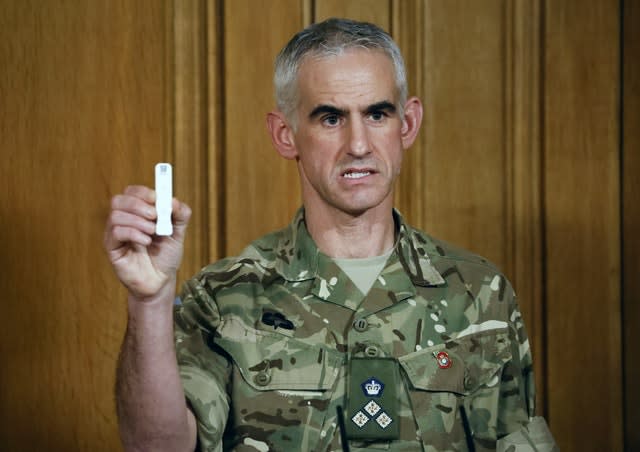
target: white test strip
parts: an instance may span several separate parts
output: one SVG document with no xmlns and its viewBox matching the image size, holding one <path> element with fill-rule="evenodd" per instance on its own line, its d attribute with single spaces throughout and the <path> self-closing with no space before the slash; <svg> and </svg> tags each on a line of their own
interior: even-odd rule
<svg viewBox="0 0 640 452">
<path fill-rule="evenodd" d="M 155 177 L 156 205 L 157 214 L 156 229 L 156 235 L 161 236 L 170 236 L 174 233 L 171 219 L 172 209 L 172 166 L 168 163 L 159 163 L 155 165 Z"/>
</svg>

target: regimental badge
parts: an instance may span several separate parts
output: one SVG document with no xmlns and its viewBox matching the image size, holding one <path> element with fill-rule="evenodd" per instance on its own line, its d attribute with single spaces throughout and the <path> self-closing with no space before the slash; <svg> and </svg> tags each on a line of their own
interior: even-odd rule
<svg viewBox="0 0 640 452">
<path fill-rule="evenodd" d="M 449 356 L 447 352 L 443 351 L 436 353 L 434 351 L 434 355 L 437 361 L 439 368 L 443 369 L 447 369 L 451 367 L 452 365 L 452 361 Z"/>
</svg>

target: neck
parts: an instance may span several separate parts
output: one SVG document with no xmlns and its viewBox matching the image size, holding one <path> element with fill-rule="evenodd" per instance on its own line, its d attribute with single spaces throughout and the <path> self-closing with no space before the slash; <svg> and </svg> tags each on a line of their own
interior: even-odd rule
<svg viewBox="0 0 640 452">
<path fill-rule="evenodd" d="M 395 238 L 395 227 L 390 203 L 381 203 L 383 204 L 358 215 L 353 215 L 337 211 L 327 212 L 310 209 L 305 209 L 305 220 L 309 232 L 321 252 L 331 257 L 340 258 L 362 258 L 378 256 L 384 254 L 393 246 Z"/>
</svg>

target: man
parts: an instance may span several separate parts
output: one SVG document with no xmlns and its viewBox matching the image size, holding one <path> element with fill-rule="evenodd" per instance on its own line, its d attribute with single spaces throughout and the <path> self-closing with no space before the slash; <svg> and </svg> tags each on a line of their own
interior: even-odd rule
<svg viewBox="0 0 640 452">
<path fill-rule="evenodd" d="M 526 334 L 511 286 L 498 270 L 483 259 L 432 238 L 406 224 L 393 207 L 393 190 L 405 150 L 413 144 L 422 121 L 422 104 L 416 97 L 408 98 L 403 60 L 396 45 L 386 33 L 371 24 L 332 19 L 309 27 L 293 37 L 276 60 L 275 82 L 278 110 L 267 114 L 267 125 L 278 154 L 298 165 L 304 205 L 287 228 L 254 241 L 240 256 L 209 265 L 183 287 L 180 304 L 173 308 L 177 274 L 190 208 L 177 200 L 173 201 L 174 234 L 170 237 L 154 236 L 155 192 L 145 187 L 130 187 L 113 199 L 104 242 L 117 275 L 128 290 L 129 321 L 119 363 L 117 393 L 121 434 L 126 450 L 154 451 L 281 450 L 320 451 L 368 448 L 390 450 L 494 450 L 500 437 L 509 446 L 519 437 L 531 444 L 534 393 L 531 360 Z"/>
</svg>

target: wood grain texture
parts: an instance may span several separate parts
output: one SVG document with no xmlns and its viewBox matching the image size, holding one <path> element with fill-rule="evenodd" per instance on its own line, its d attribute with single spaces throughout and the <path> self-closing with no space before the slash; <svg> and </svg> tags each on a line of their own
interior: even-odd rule
<svg viewBox="0 0 640 452">
<path fill-rule="evenodd" d="M 347 1 L 341 0 L 315 0 L 314 22 L 319 22 L 331 17 L 339 17 L 346 18 L 373 23 L 388 31 L 390 30 L 391 20 L 391 13 L 390 2 L 386 0 L 351 0 Z"/>
<path fill-rule="evenodd" d="M 392 20 L 391 32 L 402 52 L 406 67 L 409 96 L 416 96 L 424 103 L 428 103 L 425 94 L 424 72 L 426 68 L 425 53 L 425 2 L 421 0 L 393 1 Z M 402 172 L 396 186 L 395 197 L 395 205 L 408 221 L 420 228 L 426 229 L 427 225 L 425 221 L 429 207 L 425 202 L 423 194 L 427 191 L 427 183 L 425 172 L 428 165 L 426 148 L 429 126 L 424 119 L 421 131 L 413 145 L 404 155 Z"/>
<path fill-rule="evenodd" d="M 404 177 L 426 180 L 418 193 L 426 207 L 423 211 L 424 217 L 413 221 L 434 235 L 485 256 L 503 268 L 506 262 L 505 225 L 505 130 L 504 121 L 505 111 L 504 30 L 505 26 L 504 2 L 497 0 L 480 2 L 451 1 L 445 2 L 425 2 L 424 14 L 423 73 L 425 115 L 422 133 L 426 156 L 423 167 L 405 167 Z"/>
<path fill-rule="evenodd" d="M 623 60 L 623 147 L 622 151 L 623 211 L 623 310 L 625 377 L 624 397 L 625 403 L 625 446 L 628 451 L 640 450 L 640 389 L 638 383 L 640 379 L 640 342 L 637 335 L 640 330 L 640 237 L 640 182 L 640 170 L 640 27 L 640 2 L 626 1 L 623 5 L 624 9 Z"/>
<path fill-rule="evenodd" d="M 3 451 L 119 451 L 113 399 L 115 362 L 125 323 L 125 297 L 102 250 L 102 236 L 111 197 L 132 183 L 153 183 L 153 164 L 167 155 L 165 96 L 165 8 L 156 1 L 122 2 L 79 2 L 1 1 L 0 6 L 0 75 L 0 148 L 3 156 L 0 166 L 0 233 L 2 237 L 0 291 L 3 297 L 3 326 L 0 330 L 0 435 Z"/>
<path fill-rule="evenodd" d="M 224 151 L 226 224 L 225 229 L 225 254 L 236 254 L 253 240 L 266 233 L 285 226 L 291 219 L 295 211 L 301 204 L 296 166 L 294 162 L 281 159 L 273 148 L 265 124 L 265 114 L 274 108 L 272 81 L 273 61 L 276 55 L 295 32 L 302 28 L 303 12 L 301 2 L 294 0 L 262 1 L 240 0 L 224 3 L 224 34 L 225 50 L 224 61 L 225 147 Z M 256 20 L 256 11 L 260 12 L 260 20 Z"/>
<path fill-rule="evenodd" d="M 179 274 L 179 281 L 191 277 L 203 266 L 219 254 L 218 250 L 221 219 L 217 193 L 221 169 L 219 162 L 221 125 L 218 99 L 220 95 L 218 82 L 219 72 L 218 56 L 221 52 L 222 43 L 216 37 L 219 28 L 216 1 L 189 0 L 174 2 L 172 14 L 173 27 L 166 35 L 173 38 L 173 58 L 167 72 L 169 87 L 173 93 L 173 152 L 175 188 L 175 195 L 191 207 L 192 217 L 185 243 L 184 257 Z"/>
<path fill-rule="evenodd" d="M 562 451 L 622 450 L 622 383 L 620 309 L 620 250 L 619 121 L 619 2 L 615 1 L 576 1 L 546 2 L 545 22 L 544 189 L 547 264 L 545 274 L 547 298 L 548 415 Z"/>
<path fill-rule="evenodd" d="M 519 0 L 506 3 L 505 67 L 505 140 L 506 156 L 505 175 L 506 183 L 505 198 L 506 202 L 505 229 L 505 270 L 510 277 L 517 293 L 520 307 L 528 332 L 534 363 L 536 390 L 536 412 L 543 416 L 546 411 L 546 371 L 543 278 L 544 237 L 542 211 L 542 167 L 541 112 L 542 80 L 540 76 L 542 52 L 541 30 L 542 24 L 541 2 L 537 0 Z"/>
<path fill-rule="evenodd" d="M 206 126 L 207 154 L 205 163 L 207 167 L 207 199 L 209 236 L 208 257 L 204 262 L 210 262 L 222 257 L 224 249 L 224 204 L 225 194 L 223 188 L 225 184 L 224 173 L 224 123 L 223 89 L 224 83 L 222 71 L 224 51 L 223 28 L 224 27 L 222 13 L 223 4 L 222 0 L 206 0 L 206 35 L 207 93 L 207 119 Z"/>
</svg>

